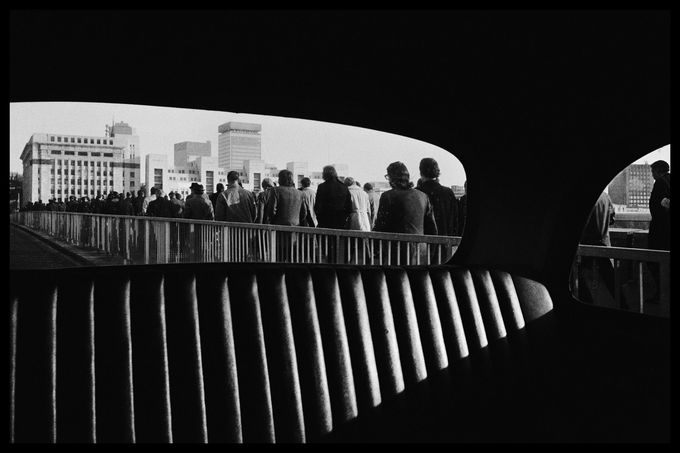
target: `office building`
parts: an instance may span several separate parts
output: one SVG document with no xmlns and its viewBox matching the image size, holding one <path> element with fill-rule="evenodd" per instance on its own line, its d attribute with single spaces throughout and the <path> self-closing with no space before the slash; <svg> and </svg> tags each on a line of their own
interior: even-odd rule
<svg viewBox="0 0 680 453">
<path fill-rule="evenodd" d="M 608 186 L 608 192 L 613 204 L 618 206 L 636 210 L 641 209 L 645 210 L 648 209 L 649 198 L 654 184 L 654 180 L 651 174 L 651 169 L 649 164 L 634 164 L 627 167 L 615 177 Z"/>
<path fill-rule="evenodd" d="M 36 133 L 31 136 L 21 155 L 23 166 L 23 194 L 22 205 L 40 200 L 46 203 L 50 198 L 66 200 L 72 196 L 93 198 L 100 194 L 104 196 L 113 191 L 125 193 L 137 190 L 141 185 L 140 162 L 136 154 L 138 150 L 139 141 L 137 136 L 125 133 L 134 131 L 108 128 L 106 136 L 88 136 L 51 133 Z"/>
<path fill-rule="evenodd" d="M 218 140 L 218 166 L 229 171 L 233 170 L 243 172 L 245 168 L 245 161 L 250 160 L 257 160 L 261 159 L 261 125 L 252 123 L 230 122 L 218 126 L 219 135 Z"/>
</svg>

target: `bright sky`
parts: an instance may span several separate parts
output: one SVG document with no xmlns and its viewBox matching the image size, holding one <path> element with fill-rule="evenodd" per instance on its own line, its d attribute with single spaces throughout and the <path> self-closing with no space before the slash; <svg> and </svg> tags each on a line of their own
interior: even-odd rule
<svg viewBox="0 0 680 453">
<path fill-rule="evenodd" d="M 434 145 L 397 135 L 344 125 L 280 117 L 199 110 L 119 104 L 55 102 L 38 102 L 34 103 L 10 103 L 10 171 L 22 172 L 20 156 L 26 143 L 33 133 L 47 133 L 98 136 L 104 136 L 105 126 L 114 120 L 126 122 L 135 129 L 140 139 L 142 174 L 144 174 L 144 158 L 147 153 L 167 154 L 172 162 L 174 144 L 185 141 L 211 142 L 212 156 L 218 156 L 218 126 L 229 121 L 250 122 L 262 124 L 262 159 L 282 169 L 290 161 L 307 161 L 309 171 L 321 171 L 323 166 L 332 163 L 346 163 L 349 167 L 349 175 L 362 183 L 370 181 L 383 181 L 388 163 L 399 160 L 405 163 L 415 184 L 418 177 L 418 164 L 423 157 L 433 157 L 438 161 L 441 171 L 440 182 L 444 185 L 463 185 L 466 178 L 462 164 L 448 152 Z"/>
<path fill-rule="evenodd" d="M 634 164 L 651 164 L 658 160 L 663 160 L 671 164 L 671 158 L 670 156 L 671 152 L 671 148 L 670 144 L 651 152 L 634 162 Z"/>
</svg>

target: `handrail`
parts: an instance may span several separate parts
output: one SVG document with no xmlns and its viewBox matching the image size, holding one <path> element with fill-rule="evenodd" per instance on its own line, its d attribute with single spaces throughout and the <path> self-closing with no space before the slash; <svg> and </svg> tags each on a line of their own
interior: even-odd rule
<svg viewBox="0 0 680 453">
<path fill-rule="evenodd" d="M 573 262 L 571 279 L 573 295 L 578 296 L 579 290 L 582 260 L 584 257 L 595 258 L 592 263 L 593 280 L 590 284 L 596 288 L 600 277 L 600 265 L 597 259 L 609 259 L 613 261 L 614 281 L 614 294 L 611 294 L 611 302 L 607 302 L 607 297 L 592 301 L 598 305 L 610 306 L 614 308 L 622 308 L 622 291 L 624 275 L 626 270 L 631 282 L 637 284 L 637 305 L 628 309 L 634 309 L 640 313 L 653 312 L 662 316 L 670 316 L 670 251 L 635 248 L 588 245 L 580 244 Z M 645 287 L 645 263 L 653 265 L 658 271 L 658 280 L 654 282 L 657 286 L 658 296 L 658 304 L 652 305 L 646 300 Z M 629 269 L 623 269 L 622 262 L 629 262 Z"/>
<path fill-rule="evenodd" d="M 128 263 L 211 262 L 267 261 L 274 262 L 325 262 L 386 265 L 437 264 L 445 262 L 452 256 L 460 241 L 461 237 L 406 234 L 263 224 L 184 219 L 50 211 L 29 211 L 10 214 L 10 218 L 20 224 L 24 224 L 80 246 L 91 246 L 111 254 L 121 255 Z"/>
</svg>

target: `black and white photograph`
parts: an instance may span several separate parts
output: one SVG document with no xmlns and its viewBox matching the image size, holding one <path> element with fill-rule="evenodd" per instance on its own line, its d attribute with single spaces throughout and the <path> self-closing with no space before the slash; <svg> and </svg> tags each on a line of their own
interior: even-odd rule
<svg viewBox="0 0 680 453">
<path fill-rule="evenodd" d="M 10 9 L 9 14 L 9 444 L 336 444 L 669 443 L 671 438 L 670 10 L 244 9 L 126 10 Z"/>
</svg>

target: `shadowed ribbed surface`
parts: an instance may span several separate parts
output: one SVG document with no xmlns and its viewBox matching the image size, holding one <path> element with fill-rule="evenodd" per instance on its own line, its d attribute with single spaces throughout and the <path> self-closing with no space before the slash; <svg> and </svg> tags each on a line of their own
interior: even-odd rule
<svg viewBox="0 0 680 453">
<path fill-rule="evenodd" d="M 484 417 L 459 414 L 453 401 L 474 401 L 482 412 L 503 387 L 516 348 L 525 340 L 524 307 L 531 298 L 541 298 L 544 308 L 530 312 L 533 317 L 553 306 L 543 285 L 504 273 L 444 266 L 417 268 L 305 265 L 182 265 L 60 270 L 48 278 L 32 279 L 28 272 L 14 271 L 10 299 L 10 442 L 185 443 L 224 442 L 313 442 L 325 440 L 378 440 L 426 438 L 433 428 L 428 410 L 457 415 L 453 426 L 443 417 L 434 425 L 462 432 L 482 422 Z M 502 413 L 489 416 L 502 420 Z"/>
</svg>

